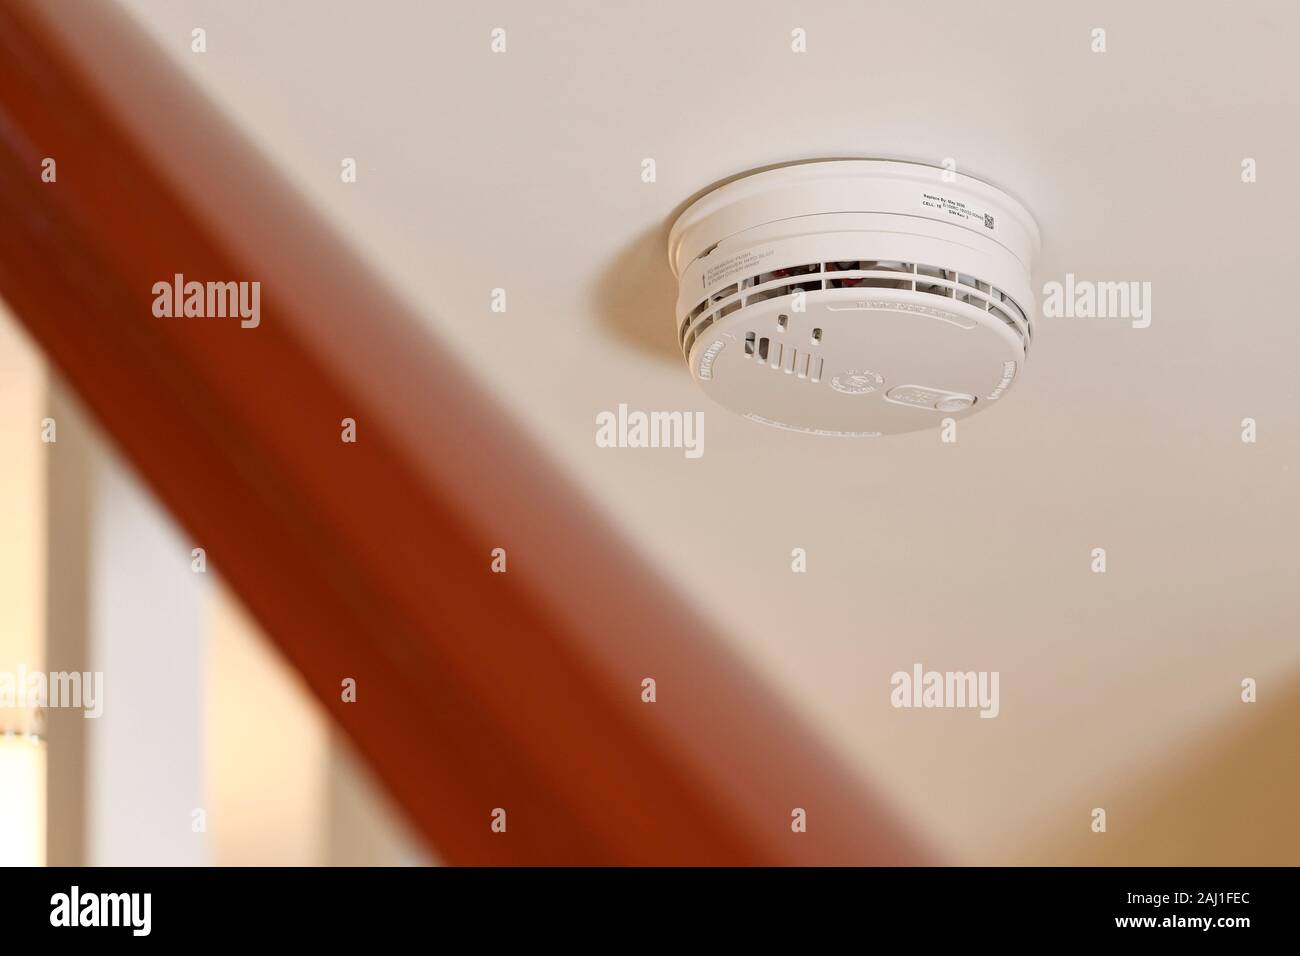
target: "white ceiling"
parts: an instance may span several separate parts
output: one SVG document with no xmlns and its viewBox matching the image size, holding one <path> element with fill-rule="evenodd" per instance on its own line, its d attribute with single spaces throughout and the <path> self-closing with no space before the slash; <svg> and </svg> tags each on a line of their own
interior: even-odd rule
<svg viewBox="0 0 1300 956">
<path fill-rule="evenodd" d="M 427 318 L 432 331 L 471 365 L 593 499 L 836 748 L 960 860 L 1032 860 L 1039 839 L 1087 825 L 1089 809 L 1144 781 L 1208 729 L 1241 722 L 1240 678 L 1274 688 L 1300 670 L 1300 602 L 1294 585 L 1300 451 L 1300 313 L 1296 303 L 1300 72 L 1294 49 L 1300 5 L 1255 3 L 1193 16 L 1187 4 L 906 4 L 735 2 L 433 4 L 420 2 L 120 0 Z M 1116 320 L 1041 320 L 1026 372 L 998 408 L 962 423 L 957 445 L 941 445 L 935 432 L 847 442 L 770 430 L 711 406 L 692 382 L 675 347 L 666 236 L 672 212 L 707 184 L 759 165 L 850 154 L 941 162 L 1005 187 L 1036 214 L 1044 240 L 1034 287 L 1063 276 L 1153 283 L 1153 325 L 1140 331 Z M 1002 716 L 891 710 L 888 676 L 919 661 L 932 668 L 1001 671 Z M 597 449 L 594 416 L 623 402 L 640 409 L 706 409 L 706 454 L 695 462 L 674 451 Z M 361 181 L 340 184 L 339 161 L 357 157 Z M 489 53 L 489 30 L 507 28 L 508 54 Z M 1108 549 L 1109 573 L 1090 573 L 1091 548 Z M 488 311 L 493 287 L 508 289 L 508 314 Z M 807 548 L 809 573 L 790 573 L 790 550 Z M 188 51 L 193 26 L 207 28 L 209 52 Z M 1259 420 L 1258 444 L 1239 441 L 1244 416 Z M 1242 157 L 1258 160 L 1259 182 L 1240 182 Z M 1092 28 L 1106 28 L 1108 52 L 1090 53 Z M 807 30 L 808 53 L 790 52 L 793 28 Z M 656 159 L 658 182 L 640 182 L 642 158 Z"/>
</svg>

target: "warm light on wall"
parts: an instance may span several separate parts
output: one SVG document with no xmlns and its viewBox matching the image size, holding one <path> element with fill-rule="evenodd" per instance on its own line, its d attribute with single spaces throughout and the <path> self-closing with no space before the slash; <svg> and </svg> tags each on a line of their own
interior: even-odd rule
<svg viewBox="0 0 1300 956">
<path fill-rule="evenodd" d="M 45 774 L 46 754 L 44 741 L 34 736 L 8 734 L 0 736 L 0 866 L 42 866 L 45 860 Z"/>
<path fill-rule="evenodd" d="M 33 426 L 47 415 L 44 361 L 0 302 L 0 443 L 0 567 L 0 674 L 12 674 L 22 665 L 29 673 L 42 670 L 44 655 L 45 614 L 46 515 L 45 472 L 50 446 L 33 439 Z M 43 738 L 28 736 L 28 731 L 41 731 L 37 715 L 9 702 L 0 708 L 0 866 L 44 864 L 46 823 L 46 745 Z"/>
</svg>

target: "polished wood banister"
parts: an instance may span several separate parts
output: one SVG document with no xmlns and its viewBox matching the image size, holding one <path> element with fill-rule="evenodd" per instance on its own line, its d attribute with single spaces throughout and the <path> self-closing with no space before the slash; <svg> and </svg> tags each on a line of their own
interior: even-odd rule
<svg viewBox="0 0 1300 956">
<path fill-rule="evenodd" d="M 915 863 L 922 853 L 873 793 L 841 765 L 604 521 L 475 381 L 447 358 L 419 320 L 111 3 L 0 1 L 0 293 L 112 437 L 237 593 L 441 857 L 451 863 L 562 864 Z M 154 315 L 154 284 L 179 274 L 196 281 L 259 281 L 261 322 Z M 490 552 L 505 547 L 509 572 L 491 573 Z M 642 678 L 656 678 L 659 701 L 641 702 Z M 791 832 L 791 810 L 807 810 L 807 833 Z M 342 419 L 355 418 L 358 441 L 340 441 Z M 507 811 L 506 833 L 490 829 L 494 808 Z M 341 700 L 344 678 L 357 681 L 356 703 Z M 42 181 L 42 160 L 57 162 L 57 181 Z"/>
</svg>

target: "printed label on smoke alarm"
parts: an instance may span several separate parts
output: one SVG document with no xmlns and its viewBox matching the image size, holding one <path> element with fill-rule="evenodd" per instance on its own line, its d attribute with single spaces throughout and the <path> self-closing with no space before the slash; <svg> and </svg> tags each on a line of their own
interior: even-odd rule
<svg viewBox="0 0 1300 956">
<path fill-rule="evenodd" d="M 709 268 L 702 274 L 702 284 L 706 289 L 727 278 L 741 271 L 751 271 L 764 259 L 772 256 L 775 251 L 772 247 L 763 250 L 740 253 Z"/>
<path fill-rule="evenodd" d="M 697 368 L 697 372 L 699 380 L 711 380 L 713 376 L 713 366 L 716 358 L 725 345 L 723 340 L 717 339 L 701 354 Z"/>
<path fill-rule="evenodd" d="M 833 376 L 830 382 L 831 389 L 844 394 L 853 395 L 868 394 L 877 390 L 883 383 L 883 377 L 877 372 L 870 370 L 850 370 L 841 374 Z"/>
<path fill-rule="evenodd" d="M 992 392 L 987 396 L 990 401 L 998 399 L 1006 390 L 1010 385 L 1016 374 L 1018 366 L 1016 362 L 1012 361 L 1008 361 L 1004 363 L 1002 379 Z"/>
<path fill-rule="evenodd" d="M 923 193 L 921 199 L 921 205 L 926 208 L 941 212 L 965 222 L 969 222 L 975 225 L 981 225 L 990 230 L 995 229 L 995 221 L 992 215 L 971 208 L 964 202 L 931 193 Z"/>
<path fill-rule="evenodd" d="M 745 418 L 755 422 L 788 431 L 820 436 L 866 438 L 881 437 L 882 432 L 848 431 L 814 428 L 790 424 L 764 417 L 755 413 L 745 413 Z"/>
</svg>

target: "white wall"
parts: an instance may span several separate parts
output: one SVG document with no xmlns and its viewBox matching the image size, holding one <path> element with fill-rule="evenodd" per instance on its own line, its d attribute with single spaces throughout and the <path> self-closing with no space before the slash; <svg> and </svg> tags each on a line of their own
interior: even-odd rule
<svg viewBox="0 0 1300 956">
<path fill-rule="evenodd" d="M 204 703 L 208 576 L 191 571 L 191 544 L 149 493 L 112 452 L 105 452 L 97 460 L 92 490 L 90 553 L 90 668 L 105 673 L 103 717 L 87 721 L 88 864 L 95 865 L 199 865 L 211 862 L 207 833 L 192 830 L 192 811 L 204 807 Z"/>
</svg>

